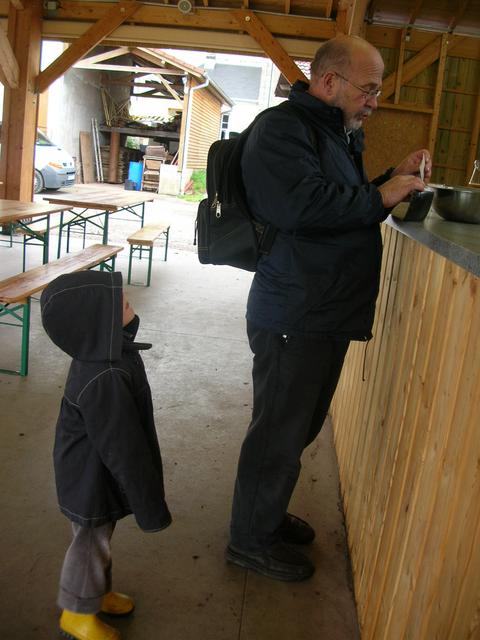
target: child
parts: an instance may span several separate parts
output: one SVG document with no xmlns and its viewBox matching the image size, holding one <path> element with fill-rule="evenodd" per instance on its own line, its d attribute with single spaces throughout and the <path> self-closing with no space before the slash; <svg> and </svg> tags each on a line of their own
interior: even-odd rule
<svg viewBox="0 0 480 640">
<path fill-rule="evenodd" d="M 122 273 L 87 271 L 59 276 L 43 292 L 41 298 L 42 323 L 52 341 L 73 358 L 67 378 L 56 429 L 54 452 L 55 478 L 60 509 L 72 522 L 73 540 L 66 554 L 61 574 L 58 603 L 63 611 L 60 620 L 60 630 L 69 637 L 79 640 L 117 640 L 120 636 L 114 628 L 103 623 L 96 615 L 99 611 L 112 615 L 125 615 L 133 611 L 134 603 L 128 596 L 111 591 L 111 566 L 110 539 L 117 520 L 133 512 L 140 529 L 149 532 L 159 531 L 171 524 L 171 517 L 165 502 L 162 463 L 155 429 L 151 393 L 139 351 L 152 345 L 134 342 L 139 320 L 122 292 Z"/>
</svg>

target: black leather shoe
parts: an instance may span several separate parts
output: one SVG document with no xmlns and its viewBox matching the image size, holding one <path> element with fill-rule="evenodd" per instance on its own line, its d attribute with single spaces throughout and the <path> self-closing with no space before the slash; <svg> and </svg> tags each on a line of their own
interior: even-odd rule
<svg viewBox="0 0 480 640">
<path fill-rule="evenodd" d="M 315 539 L 315 531 L 308 523 L 294 515 L 287 513 L 282 523 L 277 531 L 281 541 L 287 544 L 309 545 Z"/>
<path fill-rule="evenodd" d="M 237 548 L 231 545 L 227 546 L 226 555 L 227 561 L 242 567 L 253 570 L 263 575 L 277 580 L 288 581 L 300 581 L 308 579 L 315 571 L 314 565 L 302 554 L 286 545 L 282 542 L 278 542 L 263 550 L 255 551 L 245 551 Z"/>
</svg>

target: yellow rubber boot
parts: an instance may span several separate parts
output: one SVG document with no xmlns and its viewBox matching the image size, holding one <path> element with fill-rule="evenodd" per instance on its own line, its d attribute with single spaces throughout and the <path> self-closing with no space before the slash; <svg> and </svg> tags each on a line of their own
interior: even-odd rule
<svg viewBox="0 0 480 640">
<path fill-rule="evenodd" d="M 120 635 L 117 630 L 104 623 L 94 614 L 80 614 L 64 610 L 60 618 L 60 629 L 63 635 L 74 640 L 120 640 Z"/>
<path fill-rule="evenodd" d="M 101 608 L 101 612 L 112 616 L 125 616 L 131 613 L 135 609 L 135 604 L 132 598 L 124 594 L 116 592 L 110 592 L 104 596 Z"/>
</svg>

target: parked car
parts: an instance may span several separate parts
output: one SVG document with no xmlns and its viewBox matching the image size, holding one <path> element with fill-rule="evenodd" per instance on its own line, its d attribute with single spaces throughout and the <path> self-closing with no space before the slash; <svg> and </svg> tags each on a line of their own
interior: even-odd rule
<svg viewBox="0 0 480 640">
<path fill-rule="evenodd" d="M 53 142 L 48 139 L 41 131 L 37 130 L 37 137 L 35 147 L 35 157 L 34 164 L 35 168 L 34 179 L 34 193 L 39 193 L 45 189 L 49 189 L 56 190 L 66 186 L 70 186 L 74 184 L 75 180 L 76 171 L 73 159 L 67 152 Z"/>
<path fill-rule="evenodd" d="M 50 140 L 39 130 L 37 130 L 34 159 L 34 193 L 36 194 L 45 189 L 59 190 L 62 187 L 74 185 L 76 172 L 74 161 L 72 157 L 60 147 Z M 0 134 L 2 124 L 0 121 Z"/>
</svg>

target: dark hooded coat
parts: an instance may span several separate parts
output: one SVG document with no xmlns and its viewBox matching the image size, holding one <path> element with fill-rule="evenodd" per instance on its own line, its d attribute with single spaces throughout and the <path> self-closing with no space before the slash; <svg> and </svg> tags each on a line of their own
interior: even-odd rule
<svg viewBox="0 0 480 640">
<path fill-rule="evenodd" d="M 270 224 L 278 230 L 270 255 L 261 257 L 251 287 L 247 309 L 247 319 L 258 326 L 278 333 L 344 340 L 365 340 L 370 338 L 378 289 L 382 252 L 382 243 L 379 223 L 387 217 L 377 186 L 389 178 L 391 171 L 369 183 L 362 164 L 363 134 L 361 130 L 349 138 L 345 131 L 342 110 L 326 104 L 307 92 L 308 85 L 298 81 L 293 87 L 288 101 L 269 111 L 258 120 L 246 142 L 242 158 L 242 172 L 249 205 L 254 216 L 262 222 Z"/>
<path fill-rule="evenodd" d="M 96 527 L 133 513 L 139 526 L 146 531 L 157 531 L 169 525 L 172 520 L 165 501 L 162 462 L 155 428 L 151 394 L 139 349 L 151 347 L 134 342 L 139 318 L 122 328 L 123 306 L 121 273 L 87 271 L 58 277 L 41 294 L 42 325 L 54 343 L 73 358 L 68 375 L 56 428 L 54 451 L 55 478 L 60 509 L 71 520 L 85 527 Z"/>
</svg>

